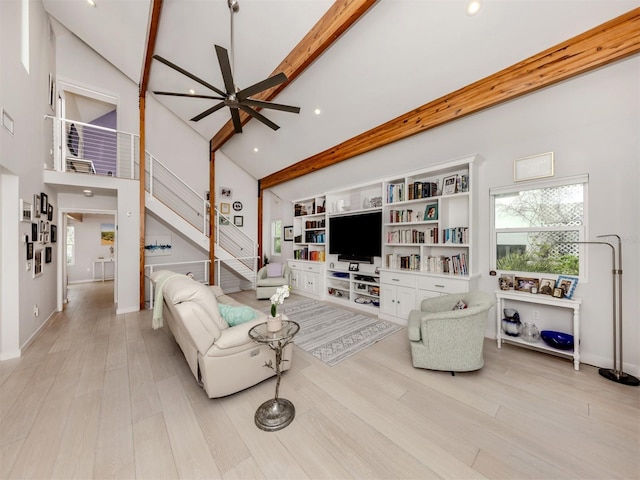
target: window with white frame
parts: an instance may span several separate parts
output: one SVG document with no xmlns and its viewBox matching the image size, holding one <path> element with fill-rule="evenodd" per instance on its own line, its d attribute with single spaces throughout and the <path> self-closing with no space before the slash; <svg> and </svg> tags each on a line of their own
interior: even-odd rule
<svg viewBox="0 0 640 480">
<path fill-rule="evenodd" d="M 271 255 L 281 255 L 281 251 L 282 243 L 281 245 L 282 233 L 282 224 L 281 220 L 273 220 L 272 223 L 272 250 Z"/>
<path fill-rule="evenodd" d="M 505 271 L 576 275 L 584 277 L 584 260 L 581 256 L 580 242 L 585 240 L 586 220 L 586 204 L 588 180 L 587 174 L 568 178 L 527 183 L 529 184 L 494 188 L 490 189 L 492 217 L 492 265 L 495 270 Z"/>
<path fill-rule="evenodd" d="M 75 226 L 69 225 L 66 230 L 66 259 L 67 265 L 71 266 L 75 264 Z"/>
</svg>

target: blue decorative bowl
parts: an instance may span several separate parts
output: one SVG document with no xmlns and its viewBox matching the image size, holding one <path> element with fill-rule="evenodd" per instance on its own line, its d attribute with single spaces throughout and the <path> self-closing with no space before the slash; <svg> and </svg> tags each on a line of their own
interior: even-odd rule
<svg viewBox="0 0 640 480">
<path fill-rule="evenodd" d="M 540 335 L 542 339 L 548 346 L 559 349 L 564 350 L 572 350 L 574 347 L 574 339 L 573 335 L 566 333 L 548 330 L 543 330 Z"/>
</svg>

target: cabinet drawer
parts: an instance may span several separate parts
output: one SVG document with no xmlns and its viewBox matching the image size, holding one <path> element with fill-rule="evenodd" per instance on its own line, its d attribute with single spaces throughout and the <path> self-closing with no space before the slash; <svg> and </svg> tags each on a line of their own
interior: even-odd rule
<svg viewBox="0 0 640 480">
<path fill-rule="evenodd" d="M 311 263 L 303 262 L 289 261 L 288 264 L 290 269 L 303 271 L 305 272 L 322 273 L 322 264 L 318 263 Z"/>
<path fill-rule="evenodd" d="M 418 288 L 421 289 L 446 293 L 466 293 L 469 287 L 469 283 L 467 280 L 451 278 L 429 277 L 419 277 L 417 284 Z"/>
<path fill-rule="evenodd" d="M 385 284 L 398 285 L 406 287 L 415 287 L 416 283 L 416 276 L 414 275 L 403 273 L 382 271 L 380 278 L 380 282 Z"/>
</svg>

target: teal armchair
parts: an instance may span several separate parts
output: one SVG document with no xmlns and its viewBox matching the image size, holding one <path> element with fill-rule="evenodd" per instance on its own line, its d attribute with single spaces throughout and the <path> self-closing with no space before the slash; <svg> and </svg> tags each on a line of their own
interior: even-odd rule
<svg viewBox="0 0 640 480">
<path fill-rule="evenodd" d="M 422 301 L 420 310 L 411 310 L 408 322 L 408 332 L 413 366 L 419 368 L 457 372 L 478 370 L 484 366 L 483 349 L 485 328 L 489 310 L 496 304 L 493 296 L 480 291 L 470 293 L 445 295 L 426 299 Z M 466 304 L 467 308 L 454 311 L 454 306 L 461 300 Z"/>
</svg>

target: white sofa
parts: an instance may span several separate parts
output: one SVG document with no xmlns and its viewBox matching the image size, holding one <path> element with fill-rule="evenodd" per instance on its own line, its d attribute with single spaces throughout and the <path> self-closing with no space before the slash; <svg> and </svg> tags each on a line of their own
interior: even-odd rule
<svg viewBox="0 0 640 480">
<path fill-rule="evenodd" d="M 247 388 L 275 375 L 274 371 L 264 364 L 274 360 L 274 353 L 268 346 L 255 343 L 248 336 L 249 328 L 266 320 L 267 314 L 254 310 L 256 318 L 247 322 L 230 327 L 220 314 L 218 304 L 224 304 L 242 308 L 240 303 L 223 293 L 219 286 L 207 286 L 186 276 L 175 274 L 167 277 L 167 271 L 157 271 L 150 277 L 162 290 L 163 303 L 162 312 L 163 325 L 175 339 L 180 347 L 193 374 L 211 399 L 226 396 Z M 292 344 L 285 346 L 281 371 L 287 370 L 291 367 L 292 353 Z"/>
</svg>

